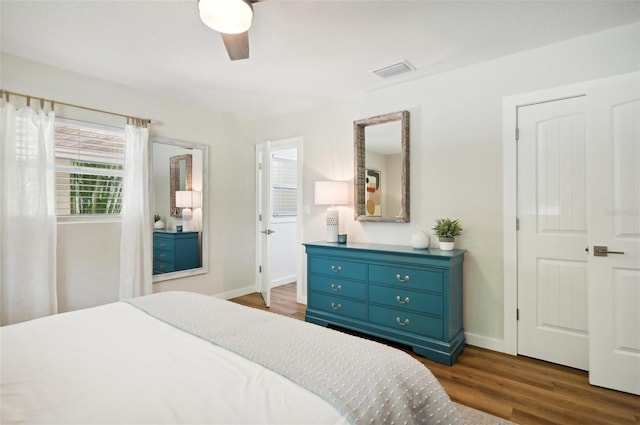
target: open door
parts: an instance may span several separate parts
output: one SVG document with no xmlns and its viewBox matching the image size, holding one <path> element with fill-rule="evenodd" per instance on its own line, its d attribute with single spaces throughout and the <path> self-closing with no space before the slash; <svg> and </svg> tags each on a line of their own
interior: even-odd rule
<svg viewBox="0 0 640 425">
<path fill-rule="evenodd" d="M 589 249 L 588 269 L 589 273 L 589 380 L 591 384 L 640 395 L 640 114 L 640 78 L 636 77 L 628 81 L 595 88 L 588 93 L 589 103 L 586 120 L 591 130 L 587 133 L 589 199 L 588 203 Z"/>
<path fill-rule="evenodd" d="M 271 146 L 270 141 L 256 146 L 256 169 L 257 223 L 256 227 L 257 231 L 257 249 L 256 280 L 259 292 L 261 293 L 266 306 L 270 307 L 271 302 L 270 298 L 271 280 L 269 269 L 269 237 L 272 233 L 270 215 L 271 208 L 270 184 L 270 166 Z"/>
<path fill-rule="evenodd" d="M 273 287 L 294 283 L 296 284 L 297 299 L 301 300 L 302 280 L 301 260 L 304 256 L 302 240 L 302 136 L 265 143 L 256 146 L 256 261 L 256 290 L 262 294 L 266 306 L 270 307 L 270 292 Z"/>
</svg>

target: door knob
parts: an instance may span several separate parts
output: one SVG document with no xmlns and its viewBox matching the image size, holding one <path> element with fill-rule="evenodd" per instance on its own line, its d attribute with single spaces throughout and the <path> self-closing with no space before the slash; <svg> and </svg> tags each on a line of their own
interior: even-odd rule
<svg viewBox="0 0 640 425">
<path fill-rule="evenodd" d="M 261 233 L 263 233 L 267 235 L 269 235 L 273 233 L 274 233 L 276 232 L 270 229 L 265 229 L 267 230 L 262 230 Z"/>
<path fill-rule="evenodd" d="M 606 246 L 594 246 L 594 256 L 601 256 L 605 257 L 609 254 L 624 254 L 624 252 L 618 251 L 608 251 L 608 247 Z"/>
</svg>

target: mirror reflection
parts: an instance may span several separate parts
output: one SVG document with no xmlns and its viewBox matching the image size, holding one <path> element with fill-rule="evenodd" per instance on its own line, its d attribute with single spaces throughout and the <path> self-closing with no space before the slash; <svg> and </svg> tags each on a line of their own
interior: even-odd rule
<svg viewBox="0 0 640 425">
<path fill-rule="evenodd" d="M 192 191 L 192 154 L 184 154 L 182 155 L 173 156 L 169 158 L 170 176 L 170 202 L 171 206 L 170 211 L 172 217 L 182 217 L 182 208 L 176 205 L 176 191 Z"/>
<path fill-rule="evenodd" d="M 409 114 L 407 110 L 395 113 L 382 115 L 354 122 L 355 176 L 355 219 L 361 221 L 402 222 L 409 222 Z"/>
<path fill-rule="evenodd" d="M 205 186 L 207 170 L 208 146 L 167 139 L 152 139 L 152 187 L 154 211 L 153 256 L 153 267 L 154 281 L 159 281 L 206 272 L 206 244 L 205 237 Z"/>
</svg>

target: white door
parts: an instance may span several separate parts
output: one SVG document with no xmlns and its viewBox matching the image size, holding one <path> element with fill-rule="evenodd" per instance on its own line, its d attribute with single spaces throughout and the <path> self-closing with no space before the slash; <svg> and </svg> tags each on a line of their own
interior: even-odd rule
<svg viewBox="0 0 640 425">
<path fill-rule="evenodd" d="M 256 227 L 257 231 L 256 268 L 256 280 L 259 292 L 261 293 L 266 306 L 270 307 L 270 299 L 271 279 L 269 271 L 270 250 L 269 249 L 269 237 L 272 233 L 270 217 L 271 206 L 270 187 L 270 166 L 271 146 L 270 142 L 256 146 L 256 187 L 257 223 Z"/>
<path fill-rule="evenodd" d="M 262 143 L 256 146 L 256 203 L 257 207 L 256 218 L 257 239 L 256 248 L 256 277 L 257 289 L 262 295 L 266 306 L 270 307 L 271 302 L 270 291 L 273 286 L 296 281 L 301 283 L 301 258 L 303 258 L 302 231 L 302 137 Z M 297 300 L 301 302 L 303 285 L 297 284 Z"/>
<path fill-rule="evenodd" d="M 592 384 L 640 395 L 640 78 L 631 81 L 594 89 L 587 93 L 589 99 L 587 119 L 590 128 L 587 136 L 589 203 L 588 215 L 589 239 L 589 284 L 590 368 L 589 379 Z"/>
<path fill-rule="evenodd" d="M 518 316 L 518 353 L 524 355 L 581 369 L 588 369 L 588 345 L 589 337 L 587 277 L 587 235 L 585 115 L 585 97 L 553 101 L 522 107 L 518 111 L 519 139 L 517 143 L 518 155 Z"/>
</svg>

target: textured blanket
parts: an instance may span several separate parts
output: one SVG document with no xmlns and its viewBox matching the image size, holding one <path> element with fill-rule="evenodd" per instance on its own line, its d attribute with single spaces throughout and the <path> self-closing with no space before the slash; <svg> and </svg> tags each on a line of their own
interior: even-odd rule
<svg viewBox="0 0 640 425">
<path fill-rule="evenodd" d="M 242 356 L 282 375 L 328 401 L 353 424 L 459 424 L 463 422 L 455 406 L 433 374 L 419 362 L 404 352 L 378 343 L 275 314 L 250 308 L 212 297 L 186 292 L 165 292 L 126 301 L 162 321 Z"/>
</svg>

